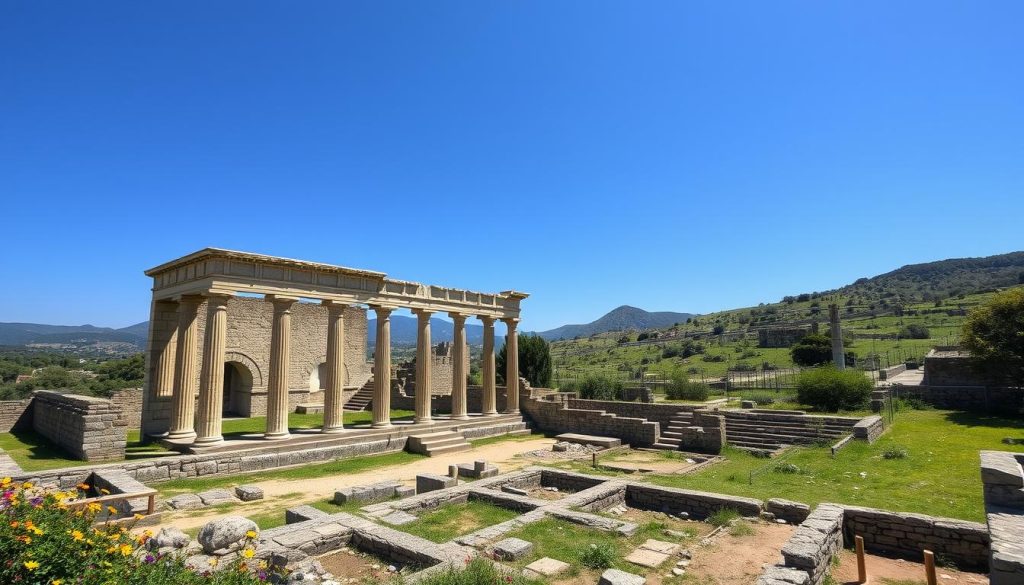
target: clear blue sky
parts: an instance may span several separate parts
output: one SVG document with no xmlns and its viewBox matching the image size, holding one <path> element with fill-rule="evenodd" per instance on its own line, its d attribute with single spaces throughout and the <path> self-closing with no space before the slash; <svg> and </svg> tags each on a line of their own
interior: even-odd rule
<svg viewBox="0 0 1024 585">
<path fill-rule="evenodd" d="M 655 310 L 704 312 L 777 300 L 786 294 L 829 289 L 903 264 L 1024 249 L 1024 2 L 560 2 L 552 0 L 504 2 L 7 2 L 0 6 L 0 207 L 4 250 L 0 258 L 0 320 L 123 326 L 148 318 L 149 284 L 142 270 L 205 246 L 217 246 L 381 270 L 396 278 L 488 291 L 516 288 L 533 294 L 524 304 L 524 330 L 592 320 L 620 303 Z"/>
</svg>

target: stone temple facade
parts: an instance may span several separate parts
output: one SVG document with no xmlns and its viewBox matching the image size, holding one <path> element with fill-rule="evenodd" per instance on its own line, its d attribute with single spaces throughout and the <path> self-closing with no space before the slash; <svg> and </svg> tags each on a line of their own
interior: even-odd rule
<svg viewBox="0 0 1024 585">
<path fill-rule="evenodd" d="M 383 273 L 215 248 L 207 248 L 146 271 L 154 281 L 142 417 L 142 436 L 158 438 L 200 451 L 223 446 L 222 423 L 224 415 L 267 416 L 266 439 L 288 439 L 287 417 L 298 402 L 324 401 L 324 433 L 346 432 L 342 424 L 343 389 L 361 387 L 375 371 L 389 374 L 373 377 L 373 429 L 390 427 L 391 364 L 390 315 L 397 308 L 409 308 L 418 319 L 416 381 L 433 381 L 430 316 L 445 312 L 454 322 L 454 337 L 450 351 L 452 420 L 467 419 L 466 379 L 469 369 L 465 330 L 466 318 L 478 318 L 484 324 L 484 349 L 482 359 L 482 415 L 497 415 L 494 344 L 494 322 L 501 319 L 508 328 L 510 379 L 518 379 L 516 331 L 521 301 L 529 295 L 510 290 L 499 293 L 482 293 L 390 279 Z M 377 342 L 372 366 L 366 362 L 367 307 L 375 312 Z M 415 424 L 431 424 L 430 398 L 434 391 L 417 392 Z M 511 391 L 505 402 L 509 412 L 519 412 L 519 393 Z"/>
</svg>

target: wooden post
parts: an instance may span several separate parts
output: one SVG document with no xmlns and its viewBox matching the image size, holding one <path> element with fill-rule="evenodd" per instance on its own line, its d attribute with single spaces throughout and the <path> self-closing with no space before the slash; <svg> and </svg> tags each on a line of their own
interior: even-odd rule
<svg viewBox="0 0 1024 585">
<path fill-rule="evenodd" d="M 855 536 L 855 546 L 857 559 L 858 577 L 857 584 L 864 584 L 868 581 L 865 558 L 864 547 L 864 541 L 862 537 L 858 535 L 859 536 Z"/>
<path fill-rule="evenodd" d="M 595 452 L 596 453 L 592 453 L 592 467 L 596 469 L 597 467 L 597 453 Z"/>
<path fill-rule="evenodd" d="M 147 515 L 152 515 L 155 511 L 155 494 L 151 494 L 148 496 Z"/>
<path fill-rule="evenodd" d="M 937 581 L 935 567 L 934 555 L 932 551 L 926 550 L 924 552 L 924 560 L 927 584 L 930 585 L 937 585 Z"/>
</svg>

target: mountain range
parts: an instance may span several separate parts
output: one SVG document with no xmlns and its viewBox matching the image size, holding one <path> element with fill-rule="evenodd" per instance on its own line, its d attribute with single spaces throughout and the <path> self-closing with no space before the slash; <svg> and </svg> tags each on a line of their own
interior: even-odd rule
<svg viewBox="0 0 1024 585">
<path fill-rule="evenodd" d="M 835 291 L 840 293 L 861 295 L 866 298 L 898 296 L 905 300 L 925 301 L 945 298 L 1024 283 L 1024 252 L 1013 252 L 989 257 L 951 259 L 910 265 L 873 277 L 860 279 Z M 130 344 L 140 350 L 145 347 L 149 323 L 145 321 L 119 329 L 89 325 L 71 326 L 25 323 L 0 323 L 0 345 L 21 346 L 32 344 L 53 344 L 83 346 L 100 343 L 115 343 Z M 535 333 L 548 340 L 569 339 L 613 331 L 656 329 L 670 326 L 697 315 L 689 313 L 667 312 L 650 312 L 623 304 L 591 323 L 567 325 Z M 416 318 L 394 314 L 391 331 L 393 345 L 410 346 L 416 343 Z M 452 322 L 432 319 L 432 342 L 452 340 Z M 482 326 L 469 319 L 466 325 L 467 341 L 475 346 L 482 342 Z M 375 320 L 371 319 L 369 325 L 369 344 L 373 345 L 375 338 Z M 495 342 L 500 346 L 503 340 L 499 337 Z"/>
</svg>

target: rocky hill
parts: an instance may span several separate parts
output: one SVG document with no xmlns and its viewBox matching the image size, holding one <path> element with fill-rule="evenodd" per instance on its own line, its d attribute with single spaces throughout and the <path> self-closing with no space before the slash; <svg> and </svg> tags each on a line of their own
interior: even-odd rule
<svg viewBox="0 0 1024 585">
<path fill-rule="evenodd" d="M 587 337 L 591 335 L 613 331 L 641 330 L 662 328 L 669 327 L 677 323 L 683 323 L 689 318 L 697 315 L 689 313 L 667 312 L 650 312 L 631 306 L 623 305 L 618 307 L 596 320 L 586 324 L 565 325 L 554 329 L 536 333 L 547 340 L 572 339 L 576 337 Z"/>
</svg>

